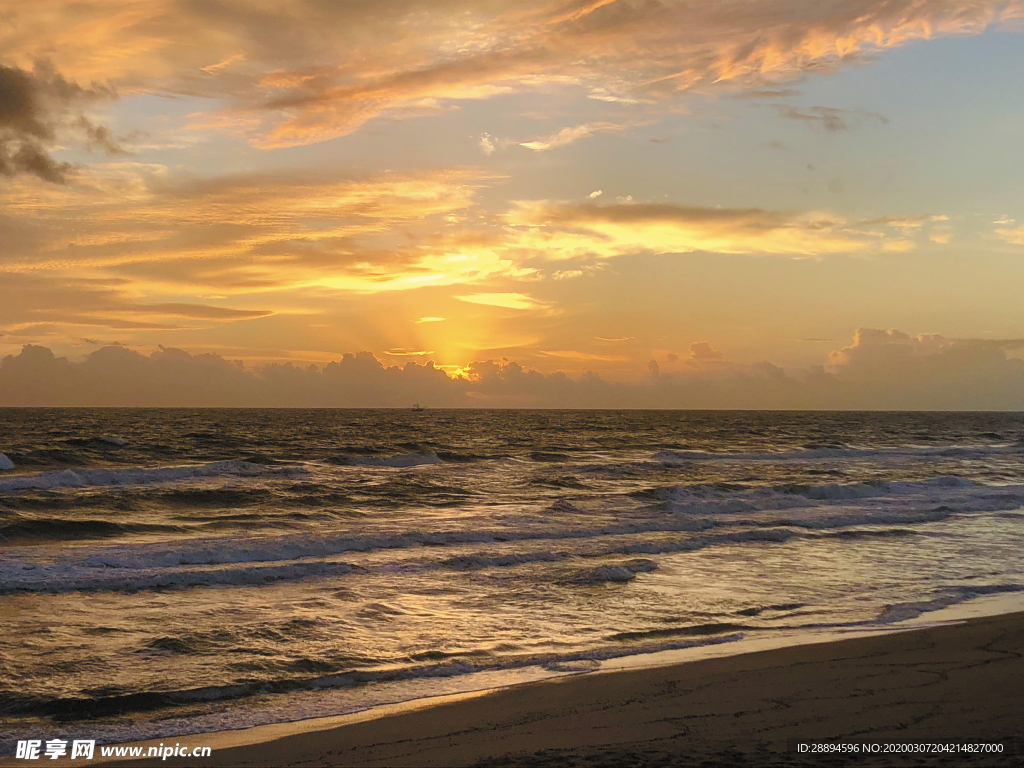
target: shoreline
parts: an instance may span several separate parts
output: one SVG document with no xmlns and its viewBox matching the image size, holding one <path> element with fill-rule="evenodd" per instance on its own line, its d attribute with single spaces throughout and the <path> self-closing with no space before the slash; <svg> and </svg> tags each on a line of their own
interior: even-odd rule
<svg viewBox="0 0 1024 768">
<path fill-rule="evenodd" d="M 1024 691 L 1024 612 L 987 614 L 986 610 L 1008 607 L 1008 594 L 951 607 L 890 628 L 760 649 L 742 642 L 709 648 L 722 652 L 691 660 L 678 657 L 688 651 L 665 652 L 676 660 L 616 660 L 597 671 L 385 705 L 350 714 L 131 743 L 145 748 L 162 742 L 212 747 L 209 758 L 128 759 L 95 757 L 105 765 L 199 765 L 222 766 L 302 765 L 602 765 L 625 761 L 640 764 L 728 763 L 746 755 L 757 764 L 800 764 L 805 758 L 793 750 L 790 741 L 852 739 L 857 742 L 984 741 L 1003 744 L 1008 754 L 904 757 L 926 763 L 1011 765 L 1024 758 L 1024 721 L 1017 712 L 1019 694 Z M 935 626 L 936 614 L 965 612 L 969 618 Z M 854 754 L 856 764 L 868 764 L 873 758 Z"/>
</svg>

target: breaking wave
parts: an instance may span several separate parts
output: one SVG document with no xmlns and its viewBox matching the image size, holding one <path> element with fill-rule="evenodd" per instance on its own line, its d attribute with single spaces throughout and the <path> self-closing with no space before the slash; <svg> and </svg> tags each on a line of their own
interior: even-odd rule
<svg viewBox="0 0 1024 768">
<path fill-rule="evenodd" d="M 358 466 L 404 468 L 425 465 L 432 465 L 444 463 L 432 449 L 421 452 L 394 455 L 385 457 L 347 454 L 340 454 L 329 459 L 329 463 L 344 466 Z"/>
<path fill-rule="evenodd" d="M 422 659 L 441 661 L 433 664 L 389 665 L 385 668 L 353 669 L 325 675 L 264 680 L 227 685 L 165 691 L 115 693 L 94 697 L 52 697 L 26 696 L 13 691 L 0 689 L 0 713 L 23 715 L 31 714 L 60 719 L 86 719 L 168 708 L 195 703 L 242 698 L 261 694 L 312 691 L 415 679 L 453 677 L 485 671 L 513 670 L 536 666 L 556 671 L 588 671 L 598 665 L 590 663 L 626 656 L 730 643 L 743 639 L 743 633 L 690 632 L 700 638 L 668 642 L 631 644 L 622 643 L 611 647 L 556 653 L 523 654 L 501 657 L 475 653 L 454 654 L 445 652 L 416 654 Z"/>
<path fill-rule="evenodd" d="M 271 469 L 264 465 L 245 461 L 219 461 L 206 464 L 149 468 L 106 468 L 50 470 L 35 474 L 9 477 L 0 482 L 0 493 L 27 490 L 48 490 L 62 488 L 80 488 L 98 486 L 123 486 L 146 485 L 194 479 L 221 477 L 251 477 L 270 474 L 293 476 L 301 475 L 305 471 L 298 467 Z"/>
<path fill-rule="evenodd" d="M 713 452 L 694 450 L 664 450 L 653 455 L 653 460 L 669 464 L 688 462 L 717 461 L 773 462 L 856 459 L 874 459 L 943 457 L 948 458 L 979 459 L 1002 455 L 1020 456 L 1024 451 L 1022 444 L 1004 444 L 999 445 L 951 446 L 903 446 L 862 448 L 845 446 L 816 446 L 795 450 L 756 452 Z"/>
</svg>

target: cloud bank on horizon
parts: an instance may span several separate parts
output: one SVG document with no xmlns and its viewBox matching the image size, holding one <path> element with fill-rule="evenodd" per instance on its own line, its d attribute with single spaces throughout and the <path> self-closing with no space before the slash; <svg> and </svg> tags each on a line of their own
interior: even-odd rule
<svg viewBox="0 0 1024 768">
<path fill-rule="evenodd" d="M 0 405 L 21 401 L 21 377 L 41 369 L 70 372 L 87 392 L 120 365 L 146 396 L 110 382 L 110 405 L 157 396 L 145 370 L 202 379 L 237 403 L 276 402 L 271 379 L 298 375 L 309 402 L 333 402 L 326 381 L 356 348 L 378 360 L 417 360 L 413 368 L 380 368 L 399 406 L 429 381 L 439 403 L 630 404 L 682 407 L 885 407 L 1011 407 L 1024 332 L 1024 151 L 1024 101 L 1005 98 L 1019 89 L 1024 0 L 713 0 L 407 0 L 254 4 L 223 0 L 39 0 L 10 7 L 0 20 L 0 354 L 7 356 Z M 852 345 L 828 354 L 822 346 L 860 326 L 928 331 L 913 338 L 862 330 Z"/>
<path fill-rule="evenodd" d="M 610 382 L 592 372 L 573 379 L 560 372 L 545 374 L 505 359 L 474 362 L 452 375 L 430 361 L 386 365 L 369 352 L 349 354 L 324 366 L 273 363 L 253 370 L 215 354 L 193 355 L 181 350 L 162 348 L 148 355 L 120 346 L 103 347 L 76 364 L 44 347 L 29 345 L 0 361 L 0 404 L 19 406 L 84 406 L 405 407 L 419 401 L 435 408 L 668 408 L 962 410 L 1024 410 L 1024 361 L 1006 356 L 1008 351 L 1024 347 L 1024 339 L 990 340 L 956 339 L 861 328 L 849 345 L 831 352 L 825 365 L 790 373 L 766 361 L 747 366 L 728 361 L 705 341 L 692 343 L 689 357 L 649 361 L 647 378 L 633 383 Z"/>
</svg>

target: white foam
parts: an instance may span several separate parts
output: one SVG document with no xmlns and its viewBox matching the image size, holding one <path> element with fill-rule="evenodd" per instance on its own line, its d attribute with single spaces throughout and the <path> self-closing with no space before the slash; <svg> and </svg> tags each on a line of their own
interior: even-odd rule
<svg viewBox="0 0 1024 768">
<path fill-rule="evenodd" d="M 940 595 L 930 600 L 892 604 L 884 606 L 882 613 L 873 623 L 880 624 L 890 624 L 908 621 L 924 614 L 936 611 L 981 597 L 997 594 L 1024 591 L 1024 584 L 1000 584 L 998 585 L 973 585 L 948 588 Z"/>
<path fill-rule="evenodd" d="M 571 580 L 573 583 L 598 585 L 610 582 L 627 582 L 636 578 L 637 573 L 654 571 L 658 569 L 658 564 L 652 560 L 640 559 L 619 563 L 605 564 L 577 572 Z"/>
<path fill-rule="evenodd" d="M 1003 445 L 948 446 L 901 446 L 866 448 L 840 447 L 811 448 L 787 451 L 744 452 L 721 453 L 684 450 L 667 450 L 656 453 L 652 459 L 667 464 L 703 461 L 726 461 L 765 462 L 873 458 L 920 458 L 935 457 L 980 459 L 996 455 L 1007 455 L 1020 456 L 1024 450 L 1024 446 L 1017 444 Z"/>
<path fill-rule="evenodd" d="M 0 552 L 0 583 L 8 588 L 66 592 L 81 589 L 141 589 L 164 585 L 252 584 L 317 576 L 315 561 L 334 567 L 328 560 L 352 552 L 374 552 L 425 547 L 422 555 L 374 559 L 378 567 L 468 571 L 565 561 L 576 558 L 655 555 L 739 544 L 769 544 L 862 526 L 913 526 L 942 520 L 961 513 L 1000 512 L 1024 507 L 1024 485 L 987 486 L 953 476 L 929 480 L 870 484 L 743 488 L 706 485 L 663 487 L 655 495 L 659 503 L 620 510 L 614 520 L 586 511 L 538 519 L 534 524 L 512 528 L 499 525 L 438 530 L 373 529 L 347 530 L 334 534 L 317 532 L 264 536 L 190 538 L 187 543 L 154 541 L 76 547 L 61 553 L 57 564 L 48 565 L 46 550 L 12 547 Z M 224 462 L 200 467 L 153 470 L 105 470 L 109 472 L 146 472 L 147 481 L 186 477 L 274 471 L 262 465 Z M 51 487 L 104 479 L 66 470 L 28 477 L 38 482 L 18 487 Z M 605 560 L 592 572 L 577 571 L 577 577 L 594 582 L 630 580 L 633 576 Z M 481 545 L 479 552 L 467 552 L 463 545 Z M 532 542 L 527 550 L 516 542 Z"/>
<path fill-rule="evenodd" d="M 0 452 L 0 471 L 7 470 L 11 470 L 15 468 L 14 463 L 4 454 Z"/>
<path fill-rule="evenodd" d="M 639 660 L 647 655 L 725 645 L 744 640 L 743 632 L 658 643 L 622 644 L 591 650 L 506 657 L 496 662 L 451 660 L 436 664 L 374 670 L 359 670 L 298 682 L 294 690 L 261 697 L 252 707 L 216 708 L 197 713 L 162 714 L 159 718 L 122 718 L 91 721 L 65 721 L 47 724 L 47 734 L 61 739 L 90 738 L 101 744 L 121 744 L 135 741 L 163 739 L 251 727 L 360 712 L 371 706 L 405 704 L 417 707 L 429 698 L 450 694 L 481 693 L 517 683 L 547 679 L 567 674 L 579 674 L 603 668 L 602 662 L 633 657 Z M 198 690 L 174 691 L 174 698 L 180 701 L 227 701 L 256 688 L 257 684 L 209 686 Z M 0 750 L 14 750 L 17 739 L 37 737 L 38 725 L 13 725 L 0 734 Z M 355 684 L 360 695 L 354 699 L 349 695 Z"/>
<path fill-rule="evenodd" d="M 960 477 L 940 477 L 927 480 L 840 485 L 801 486 L 723 490 L 709 485 L 677 486 L 657 489 L 654 494 L 666 511 L 696 519 L 717 520 L 719 524 L 736 523 L 751 519 L 759 524 L 790 525 L 813 529 L 833 529 L 862 525 L 909 524 L 937 521 L 961 513 L 1002 511 L 1024 507 L 1024 485 L 986 486 Z"/>
<path fill-rule="evenodd" d="M 99 438 L 99 440 L 118 447 L 123 447 L 127 445 L 128 441 L 117 435 L 104 435 Z"/>
<path fill-rule="evenodd" d="M 242 461 L 221 461 L 207 464 L 150 468 L 142 467 L 50 470 L 35 474 L 9 477 L 0 483 L 0 491 L 43 490 L 62 488 L 78 488 L 94 486 L 120 486 L 143 485 L 225 476 L 248 477 L 270 474 L 283 474 L 290 475 L 301 474 L 305 471 L 296 467 L 272 469 L 260 464 Z"/>
</svg>

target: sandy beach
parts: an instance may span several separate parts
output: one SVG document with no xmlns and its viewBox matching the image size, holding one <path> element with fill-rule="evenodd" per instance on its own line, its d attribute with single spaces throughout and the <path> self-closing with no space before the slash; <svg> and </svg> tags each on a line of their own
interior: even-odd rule
<svg viewBox="0 0 1024 768">
<path fill-rule="evenodd" d="M 210 759 L 170 758 L 164 764 L 231 766 L 373 766 L 518 765 L 543 766 L 646 765 L 889 765 L 1018 765 L 1024 760 L 1024 724 L 1019 701 L 1024 688 L 1024 612 L 976 619 L 956 625 L 743 654 L 664 667 L 584 675 L 513 687 L 436 706 L 353 722 L 307 732 L 309 723 L 179 739 L 183 743 L 213 746 Z M 886 755 L 816 755 L 798 753 L 796 743 L 868 744 L 1002 744 L 1003 754 Z M 161 764 L 157 761 L 130 760 L 123 765 Z"/>
</svg>

